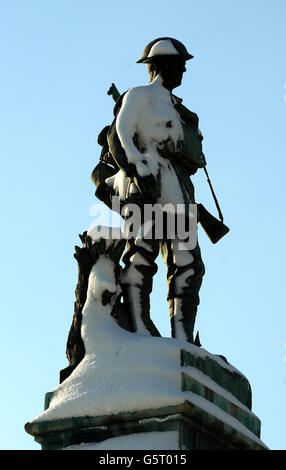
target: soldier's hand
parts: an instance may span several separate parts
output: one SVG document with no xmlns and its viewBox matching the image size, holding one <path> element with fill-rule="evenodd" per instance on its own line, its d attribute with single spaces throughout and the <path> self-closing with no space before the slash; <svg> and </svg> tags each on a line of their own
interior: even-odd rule
<svg viewBox="0 0 286 470">
<path fill-rule="evenodd" d="M 137 173 L 135 164 L 131 163 L 128 163 L 124 168 L 124 172 L 126 176 L 133 178 Z"/>
<path fill-rule="evenodd" d="M 146 176 L 150 175 L 150 170 L 145 159 L 140 160 L 136 161 L 136 165 L 135 163 L 129 163 L 125 166 L 124 171 L 125 174 L 129 177 L 134 177 L 138 175 L 142 177 L 146 177 Z"/>
<path fill-rule="evenodd" d="M 136 162 L 136 166 L 137 174 L 141 177 L 146 177 L 150 175 L 150 169 L 148 165 L 146 160 L 143 157 L 143 159 Z"/>
<path fill-rule="evenodd" d="M 139 156 L 139 158 L 137 154 L 131 155 L 129 153 L 129 157 L 128 159 L 129 163 L 124 167 L 124 172 L 128 177 L 132 177 L 138 174 L 142 177 L 148 176 L 150 173 L 150 169 L 146 160 L 143 155 L 138 152 Z"/>
<path fill-rule="evenodd" d="M 134 181 L 145 203 L 154 203 L 156 200 L 160 195 L 159 187 L 157 182 L 153 174 L 150 174 L 146 176 L 141 176 L 137 174 L 135 178 L 134 176 Z"/>
</svg>

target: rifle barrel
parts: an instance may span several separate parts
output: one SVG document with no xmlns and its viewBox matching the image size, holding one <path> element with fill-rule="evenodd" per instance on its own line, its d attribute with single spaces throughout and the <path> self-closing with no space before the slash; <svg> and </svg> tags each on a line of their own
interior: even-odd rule
<svg viewBox="0 0 286 470">
<path fill-rule="evenodd" d="M 203 167 L 203 168 L 207 177 L 207 181 L 209 185 L 215 202 L 219 215 L 221 222 L 223 222 L 223 215 L 220 208 L 218 201 L 213 188 L 212 185 L 212 184 L 207 171 L 206 166 Z"/>
</svg>

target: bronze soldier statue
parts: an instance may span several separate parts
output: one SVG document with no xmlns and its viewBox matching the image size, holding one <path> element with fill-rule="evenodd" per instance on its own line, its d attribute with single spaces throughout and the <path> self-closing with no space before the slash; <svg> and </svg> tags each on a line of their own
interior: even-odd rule
<svg viewBox="0 0 286 470">
<path fill-rule="evenodd" d="M 194 188 L 190 178 L 199 168 L 205 168 L 206 163 L 202 150 L 202 142 L 203 138 L 198 126 L 198 116 L 183 105 L 182 100 L 173 94 L 173 90 L 181 84 L 187 61 L 193 58 L 181 42 L 169 37 L 163 37 L 154 40 L 147 45 L 139 62 L 147 65 L 151 81 L 146 85 L 130 89 L 117 99 L 114 111 L 114 119 L 112 124 L 103 129 L 97 140 L 102 147 L 101 160 L 92 173 L 92 178 L 97 187 L 96 196 L 112 208 L 112 196 L 119 196 L 122 206 L 131 201 L 143 205 L 147 203 L 178 206 L 183 204 L 187 207 L 195 203 Z M 123 259 L 125 266 L 121 279 L 125 306 L 129 312 L 133 330 L 145 334 L 160 335 L 150 317 L 150 294 L 152 290 L 152 279 L 157 270 L 156 259 L 160 250 L 167 268 L 168 297 L 172 336 L 192 343 L 194 326 L 199 300 L 199 292 L 205 270 L 198 243 L 193 249 L 181 250 L 178 238 L 128 237 L 127 248 Z"/>
</svg>

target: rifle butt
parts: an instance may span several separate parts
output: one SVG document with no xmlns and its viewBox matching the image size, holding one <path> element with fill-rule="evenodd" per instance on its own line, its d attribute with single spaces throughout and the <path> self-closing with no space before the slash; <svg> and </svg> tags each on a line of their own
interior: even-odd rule
<svg viewBox="0 0 286 470">
<path fill-rule="evenodd" d="M 211 214 L 210 214 L 202 204 L 198 204 L 198 220 L 211 241 L 215 244 L 224 236 L 228 233 L 230 229 L 221 221 L 217 219 Z"/>
</svg>

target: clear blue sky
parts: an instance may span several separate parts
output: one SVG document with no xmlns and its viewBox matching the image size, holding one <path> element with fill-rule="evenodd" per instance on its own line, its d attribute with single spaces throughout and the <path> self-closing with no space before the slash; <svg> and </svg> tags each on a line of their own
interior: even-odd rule
<svg viewBox="0 0 286 470">
<path fill-rule="evenodd" d="M 1 311 L 1 377 L 2 449 L 41 449 L 23 429 L 25 423 L 43 411 L 44 394 L 58 384 L 59 370 L 67 366 L 65 345 L 73 314 L 74 292 L 77 280 L 77 267 L 73 255 L 79 234 L 88 229 L 93 220 L 90 210 L 96 201 L 90 175 L 100 153 L 97 136 L 101 129 L 112 121 L 113 102 L 105 93 L 113 80 L 121 91 L 148 82 L 146 67 L 135 63 L 150 40 L 160 36 L 171 36 L 181 40 L 195 57 L 189 64 L 182 86 L 175 93 L 184 99 L 184 104 L 199 115 L 208 167 L 230 232 L 218 245 L 212 245 L 203 232 L 199 233 L 206 273 L 201 293 L 201 303 L 196 324 L 204 348 L 213 353 L 223 355 L 250 380 L 253 392 L 253 410 L 262 421 L 262 439 L 271 449 L 286 449 L 285 420 L 286 360 L 285 296 L 285 154 L 286 94 L 285 35 L 286 4 L 284 0 L 179 0 L 172 2 L 158 0 L 154 2 L 70 0 L 2 0 L 0 4 L 0 50 L 1 64 L 0 85 L 1 225 Z M 152 297 L 152 316 L 163 335 L 169 336 L 169 322 L 166 298 L 165 266 L 159 260 L 159 272 L 156 277 Z M 203 173 L 194 176 L 198 201 L 203 202 L 215 215 L 215 208 Z"/>
</svg>

